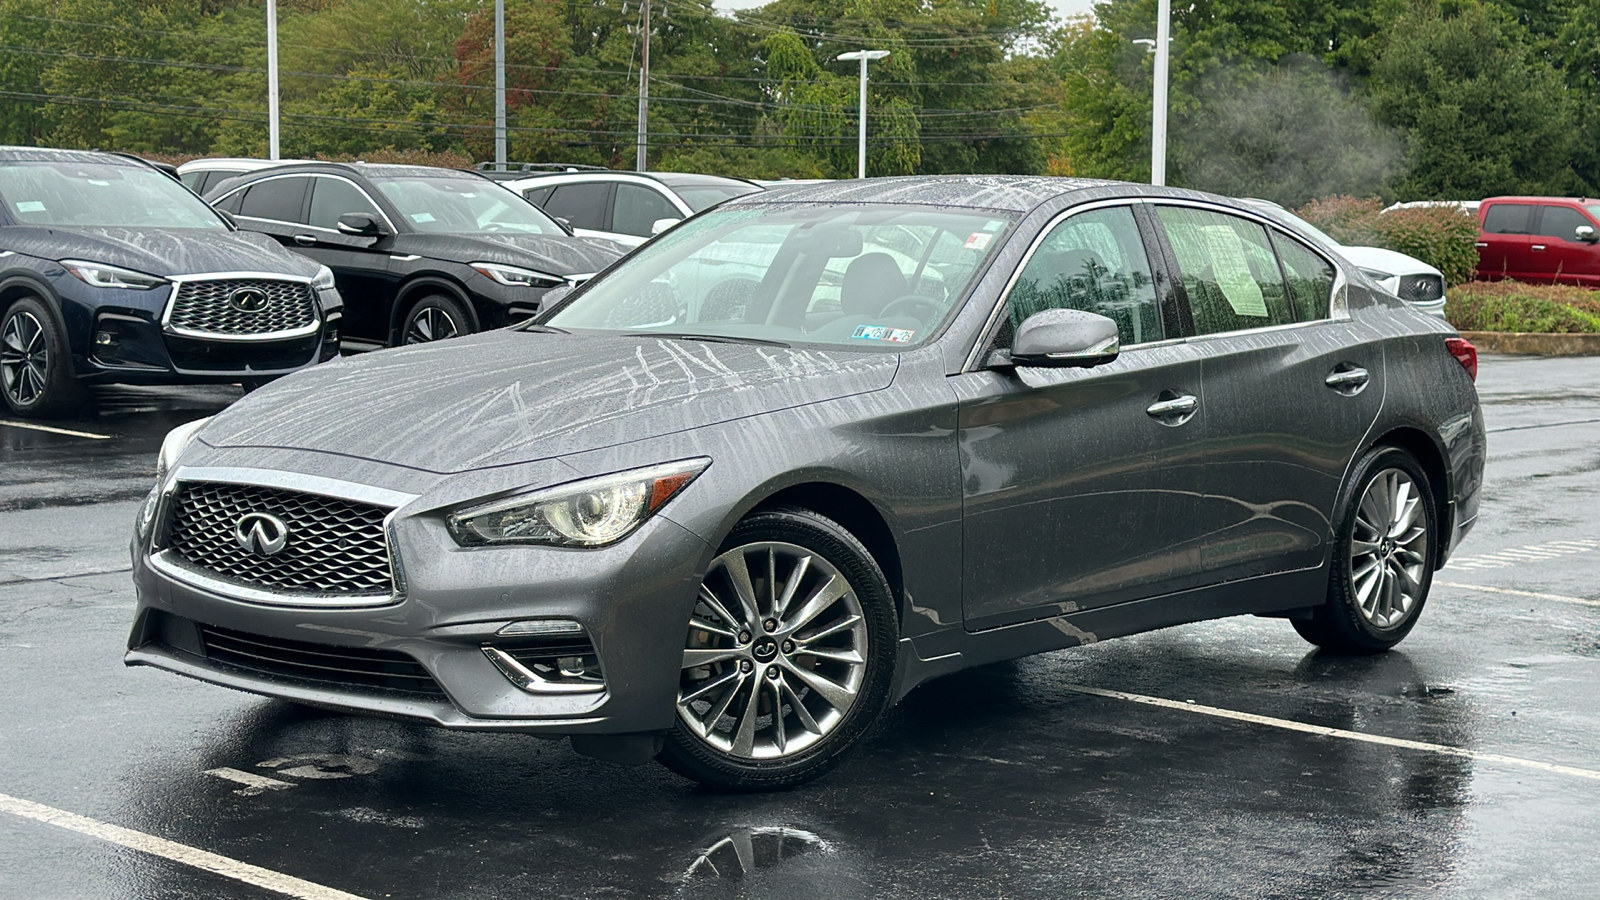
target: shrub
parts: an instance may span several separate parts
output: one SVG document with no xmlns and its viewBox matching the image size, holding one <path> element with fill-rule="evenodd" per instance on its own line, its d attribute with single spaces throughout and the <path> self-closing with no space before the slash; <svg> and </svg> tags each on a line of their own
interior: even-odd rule
<svg viewBox="0 0 1600 900">
<path fill-rule="evenodd" d="M 1451 323 L 1460 330 L 1553 333 L 1600 333 L 1600 300 L 1593 291 L 1572 286 L 1524 284 L 1512 281 L 1480 282 L 1461 284 L 1449 293 L 1445 312 Z"/>
<path fill-rule="evenodd" d="M 1430 207 L 1381 212 L 1381 201 L 1340 195 L 1312 201 L 1296 212 L 1302 218 L 1320 228 L 1342 244 L 1357 246 L 1376 246 L 1413 256 L 1440 270 L 1449 285 L 1461 284 L 1474 277 L 1477 261 L 1476 240 L 1479 232 L 1477 219 L 1457 207 Z"/>
</svg>

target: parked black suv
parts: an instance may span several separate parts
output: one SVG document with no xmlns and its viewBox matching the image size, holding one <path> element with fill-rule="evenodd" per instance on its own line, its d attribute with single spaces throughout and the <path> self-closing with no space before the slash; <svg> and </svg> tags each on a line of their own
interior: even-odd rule
<svg viewBox="0 0 1600 900">
<path fill-rule="evenodd" d="M 330 358 L 338 353 L 342 302 L 330 270 L 286 251 L 259 235 L 242 232 L 170 176 L 143 161 L 115 154 L 0 146 L 0 393 L 11 412 L 25 416 L 62 415 L 79 406 L 84 383 L 129 383 L 260 382 Z"/>
<path fill-rule="evenodd" d="M 425 342 L 497 327 L 531 317 L 540 310 L 542 297 L 550 288 L 580 283 L 624 254 L 623 246 L 601 239 L 577 237 L 519 195 L 478 174 L 445 168 L 355 163 L 316 163 L 277 167 L 225 182 L 206 198 L 234 217 L 241 227 L 266 234 L 332 269 L 346 303 L 345 338 L 380 345 Z"/>
</svg>

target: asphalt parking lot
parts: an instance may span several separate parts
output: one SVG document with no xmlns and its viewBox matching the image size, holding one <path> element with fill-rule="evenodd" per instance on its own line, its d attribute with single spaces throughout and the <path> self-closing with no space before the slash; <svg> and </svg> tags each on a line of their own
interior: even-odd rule
<svg viewBox="0 0 1600 900">
<path fill-rule="evenodd" d="M 1570 897 L 1600 895 L 1600 436 L 1600 359 L 1484 358 L 1479 381 L 1491 438 L 1482 520 L 1436 583 L 1419 627 L 1397 651 L 1359 659 L 1313 653 L 1282 620 L 1247 618 L 1188 626 L 959 673 L 915 690 L 871 742 L 828 778 L 792 792 L 758 797 L 709 794 L 655 766 L 627 768 L 579 757 L 566 745 L 517 736 L 467 735 L 317 711 L 121 665 L 133 601 L 125 545 L 165 430 L 231 403 L 237 388 L 100 390 L 98 414 L 38 429 L 0 420 L 0 848 L 0 898 L 872 897 L 1297 897 L 1318 896 Z"/>
</svg>

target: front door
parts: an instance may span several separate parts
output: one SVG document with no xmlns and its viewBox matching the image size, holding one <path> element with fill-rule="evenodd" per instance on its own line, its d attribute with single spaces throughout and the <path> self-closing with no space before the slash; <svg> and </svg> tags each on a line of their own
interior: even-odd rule
<svg viewBox="0 0 1600 900">
<path fill-rule="evenodd" d="M 295 232 L 296 249 L 331 269 L 345 304 L 344 331 L 346 336 L 363 340 L 388 343 L 392 308 L 398 285 L 398 273 L 380 239 L 342 234 L 337 227 L 338 217 L 350 213 L 364 213 L 383 223 L 388 220 L 372 200 L 354 182 L 335 176 L 320 175 L 314 179 L 306 225 Z"/>
<path fill-rule="evenodd" d="M 1545 278 L 1559 283 L 1593 287 L 1600 286 L 1600 244 L 1579 240 L 1576 229 L 1586 226 L 1594 233 L 1600 233 L 1600 226 L 1583 211 L 1573 206 L 1546 205 L 1541 207 L 1530 245 L 1531 256 Z"/>
</svg>

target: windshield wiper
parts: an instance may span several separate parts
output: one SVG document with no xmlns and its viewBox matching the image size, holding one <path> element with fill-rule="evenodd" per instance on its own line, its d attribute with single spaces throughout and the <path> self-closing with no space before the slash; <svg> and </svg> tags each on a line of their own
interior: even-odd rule
<svg viewBox="0 0 1600 900">
<path fill-rule="evenodd" d="M 553 326 L 537 324 L 529 322 L 520 326 L 518 330 L 529 332 L 557 334 L 571 334 L 568 330 Z"/>
<path fill-rule="evenodd" d="M 717 343 L 747 344 L 785 348 L 790 348 L 790 344 L 781 341 L 751 337 L 708 334 L 661 332 L 635 332 L 626 335 L 632 337 L 657 337 L 678 340 L 697 341 Z"/>
</svg>

